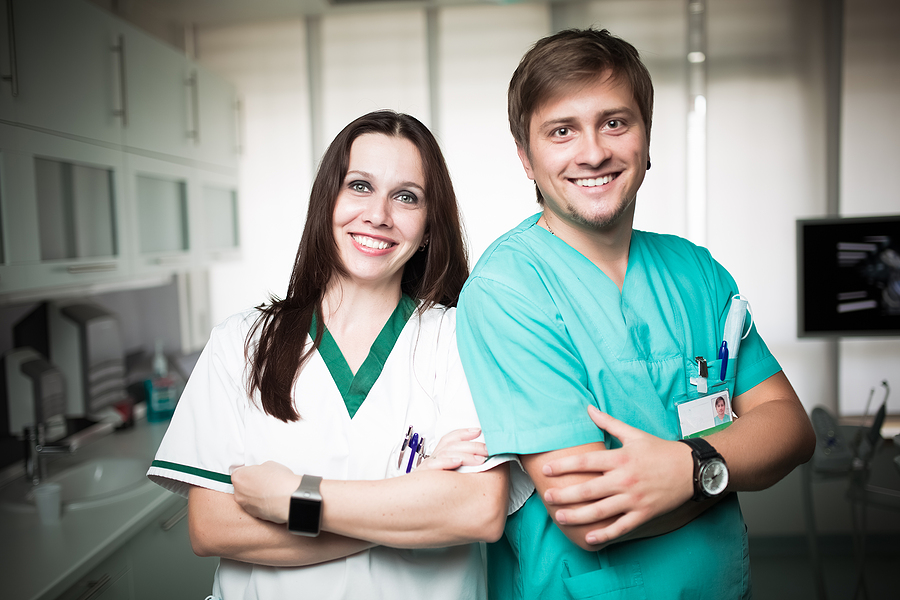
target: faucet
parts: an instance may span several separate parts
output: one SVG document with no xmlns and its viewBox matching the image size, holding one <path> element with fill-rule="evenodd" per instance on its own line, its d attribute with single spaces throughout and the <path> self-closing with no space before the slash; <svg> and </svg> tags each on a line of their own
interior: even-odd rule
<svg viewBox="0 0 900 600">
<path fill-rule="evenodd" d="M 24 427 L 24 439 L 26 447 L 25 465 L 26 477 L 31 480 L 33 485 L 37 485 L 47 476 L 45 461 L 46 455 L 72 454 L 80 447 L 92 441 L 115 431 L 118 422 L 111 420 L 102 420 L 66 438 L 61 442 L 45 444 L 45 424 L 40 422 Z"/>
<path fill-rule="evenodd" d="M 33 485 L 38 485 L 46 476 L 45 456 L 51 454 L 68 454 L 75 451 L 76 445 L 70 442 L 49 444 L 45 444 L 45 432 L 43 423 L 37 423 L 25 428 L 26 455 L 25 460 L 26 476 L 31 480 Z"/>
</svg>

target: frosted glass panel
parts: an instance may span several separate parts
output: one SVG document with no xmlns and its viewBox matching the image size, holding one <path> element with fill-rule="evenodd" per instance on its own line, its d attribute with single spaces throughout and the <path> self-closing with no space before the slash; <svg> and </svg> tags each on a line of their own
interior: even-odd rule
<svg viewBox="0 0 900 600">
<path fill-rule="evenodd" d="M 183 252 L 189 249 L 186 186 L 186 182 L 145 176 L 137 176 L 138 223 L 141 253 L 170 252 Z"/>
<path fill-rule="evenodd" d="M 239 245 L 237 222 L 237 196 L 234 190 L 209 187 L 204 187 L 204 210 L 206 241 L 206 248 L 211 249 L 228 249 L 235 248 Z"/>
<path fill-rule="evenodd" d="M 35 158 L 35 167 L 41 253 L 42 260 L 112 256 L 117 253 L 114 224 L 115 220 L 112 178 L 113 174 L 111 170 L 40 158 Z"/>
</svg>

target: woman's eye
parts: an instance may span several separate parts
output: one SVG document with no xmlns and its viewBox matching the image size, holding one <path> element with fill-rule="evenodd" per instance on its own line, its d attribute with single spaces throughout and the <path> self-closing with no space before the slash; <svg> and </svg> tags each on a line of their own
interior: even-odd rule
<svg viewBox="0 0 900 600">
<path fill-rule="evenodd" d="M 370 188 L 368 184 L 364 182 L 354 182 L 350 184 L 350 189 L 356 192 L 361 193 L 370 191 Z"/>
<path fill-rule="evenodd" d="M 397 200 L 405 204 L 414 204 L 418 203 L 418 197 L 411 193 L 406 192 L 402 192 L 396 196 Z"/>
</svg>

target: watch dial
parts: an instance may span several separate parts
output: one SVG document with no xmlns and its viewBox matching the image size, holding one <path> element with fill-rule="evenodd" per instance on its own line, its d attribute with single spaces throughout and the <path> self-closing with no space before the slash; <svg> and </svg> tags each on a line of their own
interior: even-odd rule
<svg viewBox="0 0 900 600">
<path fill-rule="evenodd" d="M 700 484 L 705 493 L 711 496 L 715 496 L 721 494 L 725 489 L 728 483 L 728 471 L 724 462 L 717 459 L 713 459 L 704 466 L 700 475 Z"/>
</svg>

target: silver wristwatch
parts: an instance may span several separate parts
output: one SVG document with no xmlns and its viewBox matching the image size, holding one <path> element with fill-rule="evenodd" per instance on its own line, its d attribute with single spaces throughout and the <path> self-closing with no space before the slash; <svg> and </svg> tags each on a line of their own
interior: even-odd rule
<svg viewBox="0 0 900 600">
<path fill-rule="evenodd" d="M 699 501 L 720 496 L 725 490 L 729 481 L 729 473 L 727 465 L 724 459 L 709 442 L 701 438 L 691 438 L 678 440 L 691 447 L 694 464 L 693 480 L 694 488 L 694 494 L 692 500 Z"/>
</svg>

